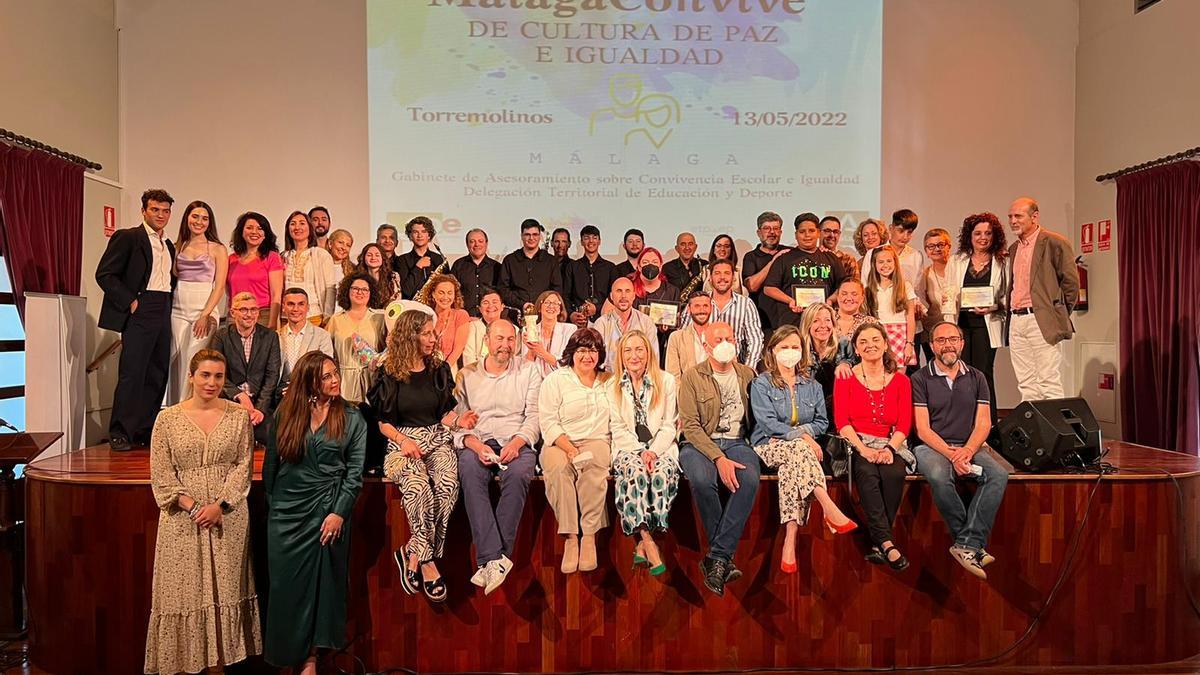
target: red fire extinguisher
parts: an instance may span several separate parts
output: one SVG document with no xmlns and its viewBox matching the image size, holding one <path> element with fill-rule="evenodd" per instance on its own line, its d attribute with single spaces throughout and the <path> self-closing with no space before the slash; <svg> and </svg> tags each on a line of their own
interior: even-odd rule
<svg viewBox="0 0 1200 675">
<path fill-rule="evenodd" d="M 1083 256 L 1078 256 L 1075 261 L 1079 280 L 1079 286 L 1078 299 L 1074 307 L 1074 311 L 1081 312 L 1086 312 L 1088 309 L 1088 274 L 1085 262 Z"/>
</svg>

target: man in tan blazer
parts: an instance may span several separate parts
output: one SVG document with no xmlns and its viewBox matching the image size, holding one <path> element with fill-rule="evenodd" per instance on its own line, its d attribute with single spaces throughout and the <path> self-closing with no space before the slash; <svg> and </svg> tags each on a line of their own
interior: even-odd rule
<svg viewBox="0 0 1200 675">
<path fill-rule="evenodd" d="M 1074 253 L 1069 242 L 1062 236 L 1044 229 L 1040 225 L 1038 204 L 1032 198 L 1022 197 L 1013 202 L 1008 213 L 1009 223 L 1018 238 L 1009 248 L 1009 270 L 1010 274 L 1008 338 L 1010 353 L 1022 400 L 1040 400 L 1066 397 L 1061 372 L 1062 358 L 1058 343 L 1072 337 L 1074 331 L 1069 315 L 1078 299 L 1079 282 Z"/>
<path fill-rule="evenodd" d="M 682 328 L 670 334 L 666 345 L 665 368 L 678 382 L 684 372 L 693 367 L 707 358 L 702 339 L 704 328 L 708 323 L 712 312 L 712 303 L 710 297 L 702 291 L 696 291 L 688 298 L 686 308 L 690 321 Z"/>
</svg>

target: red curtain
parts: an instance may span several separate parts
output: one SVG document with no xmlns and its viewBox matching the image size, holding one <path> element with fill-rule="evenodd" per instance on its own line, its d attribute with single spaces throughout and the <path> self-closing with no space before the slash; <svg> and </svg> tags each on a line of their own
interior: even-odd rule
<svg viewBox="0 0 1200 675">
<path fill-rule="evenodd" d="M 1127 441 L 1194 454 L 1200 452 L 1200 210 L 1200 162 L 1183 161 L 1126 175 L 1117 180 L 1118 252 L 1122 388 L 1121 403 L 1123 431 Z"/>
<path fill-rule="evenodd" d="M 80 294 L 82 250 L 83 192 L 83 167 L 43 152 L 0 143 L 0 246 L 11 280 L 17 308 L 23 321 L 25 305 L 24 293 L 28 291 L 76 295 Z"/>
</svg>

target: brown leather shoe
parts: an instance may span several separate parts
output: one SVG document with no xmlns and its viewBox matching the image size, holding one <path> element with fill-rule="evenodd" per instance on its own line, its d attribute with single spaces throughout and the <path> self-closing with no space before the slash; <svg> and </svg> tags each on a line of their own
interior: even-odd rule
<svg viewBox="0 0 1200 675">
<path fill-rule="evenodd" d="M 565 574 L 575 573 L 579 569 L 580 557 L 580 549 L 578 539 L 569 537 L 564 539 L 564 549 L 560 570 Z"/>
<path fill-rule="evenodd" d="M 578 566 L 579 571 L 584 572 L 590 572 L 598 568 L 597 554 L 594 535 L 583 535 L 580 539 Z"/>
</svg>

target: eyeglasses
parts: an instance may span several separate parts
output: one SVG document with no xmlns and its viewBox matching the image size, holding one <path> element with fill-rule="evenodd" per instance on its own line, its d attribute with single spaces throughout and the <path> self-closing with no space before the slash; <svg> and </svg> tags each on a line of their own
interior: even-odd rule
<svg viewBox="0 0 1200 675">
<path fill-rule="evenodd" d="M 934 345 L 938 346 L 955 345 L 960 343 L 964 340 L 960 337 L 953 336 L 949 337 L 944 337 L 934 338 L 932 341 Z"/>
<path fill-rule="evenodd" d="M 924 245 L 926 250 L 933 250 L 948 249 L 950 248 L 950 244 L 943 242 L 938 243 Z"/>
<path fill-rule="evenodd" d="M 370 287 L 353 286 L 348 289 L 352 292 L 363 293 L 370 293 Z"/>
<path fill-rule="evenodd" d="M 578 347 L 575 351 L 576 354 L 581 355 L 598 355 L 599 351 L 598 349 L 590 347 Z"/>
<path fill-rule="evenodd" d="M 232 312 L 242 314 L 254 314 L 259 312 L 261 308 L 255 307 L 249 308 L 235 308 L 230 311 Z"/>
<path fill-rule="evenodd" d="M 823 228 L 820 230 L 824 234 L 828 234 L 832 235 L 841 233 L 841 229 Z"/>
</svg>

